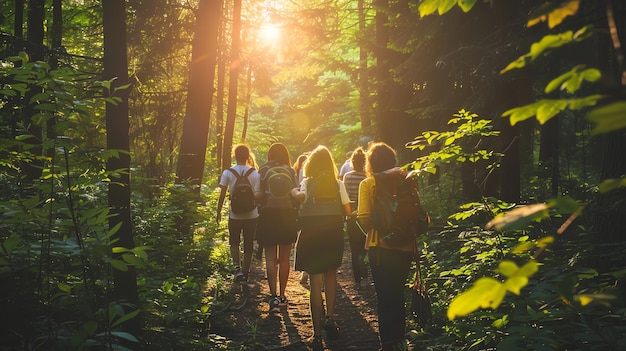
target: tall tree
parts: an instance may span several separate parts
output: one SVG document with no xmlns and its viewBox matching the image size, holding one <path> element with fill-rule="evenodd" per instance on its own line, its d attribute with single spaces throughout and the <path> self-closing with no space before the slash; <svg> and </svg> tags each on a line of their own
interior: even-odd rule
<svg viewBox="0 0 626 351">
<path fill-rule="evenodd" d="M 358 67 L 359 75 L 358 81 L 359 99 L 359 108 L 361 124 L 364 134 L 369 134 L 369 130 L 371 125 L 371 117 L 369 111 L 369 96 L 368 71 L 368 51 L 365 45 L 365 38 L 361 38 L 359 45 L 359 69 Z M 364 4 L 364 0 L 358 0 L 358 9 L 359 33 L 365 33 L 366 29 L 366 20 Z"/>
<path fill-rule="evenodd" d="M 229 79 L 228 100 L 228 104 L 226 121 L 222 146 L 222 159 L 221 163 L 223 168 L 229 167 L 231 161 L 231 149 L 233 144 L 234 130 L 237 113 L 237 102 L 238 98 L 237 94 L 239 73 L 241 65 L 240 51 L 241 33 L 241 0 L 234 0 L 232 27 L 231 50 L 231 59 Z"/>
<path fill-rule="evenodd" d="M 102 0 L 103 16 L 104 48 L 103 68 L 105 80 L 111 80 L 110 89 L 104 94 L 111 94 L 118 99 L 117 103 L 106 102 L 106 115 L 107 149 L 117 152 L 117 157 L 110 157 L 107 161 L 107 169 L 111 180 L 109 185 L 108 202 L 112 215 L 109 220 L 110 229 L 119 226 L 119 230 L 114 234 L 115 244 L 128 249 L 134 248 L 130 207 L 130 158 L 128 92 L 129 81 L 126 36 L 126 17 L 125 0 Z M 126 301 L 138 307 L 139 303 L 137 288 L 137 278 L 135 268 L 131 264 L 126 271 L 113 269 L 114 293 L 116 299 Z M 131 320 L 127 326 L 128 330 L 137 333 L 141 329 L 137 318 Z"/>
<path fill-rule="evenodd" d="M 26 37 L 28 42 L 26 50 L 30 57 L 31 61 L 43 61 L 45 49 L 44 44 L 45 30 L 44 32 L 45 10 L 45 0 L 32 0 L 28 2 L 27 17 L 27 30 Z M 33 122 L 32 117 L 36 114 L 35 105 L 30 102 L 32 98 L 42 91 L 42 87 L 32 86 L 25 96 L 25 107 L 21 110 L 23 125 L 38 139 L 43 139 L 42 128 L 41 124 Z M 23 165 L 25 179 L 24 180 L 25 185 L 33 184 L 41 175 L 41 167 L 42 163 L 39 159 L 42 155 L 43 148 L 38 142 L 34 142 L 31 151 L 34 158 L 32 162 L 28 162 Z"/>
<path fill-rule="evenodd" d="M 199 185 L 202 181 L 210 121 L 210 113 L 213 99 L 216 57 L 217 53 L 217 43 L 219 23 L 222 11 L 222 1 L 200 0 L 197 12 L 196 27 L 192 44 L 192 59 L 189 72 L 189 83 L 185 116 L 183 123 L 183 129 L 179 157 L 177 167 L 177 182 L 188 181 L 195 185 Z"/>
</svg>

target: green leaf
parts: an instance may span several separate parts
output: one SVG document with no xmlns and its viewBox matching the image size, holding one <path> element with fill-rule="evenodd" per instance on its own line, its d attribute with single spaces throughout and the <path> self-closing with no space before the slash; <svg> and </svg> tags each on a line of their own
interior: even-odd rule
<svg viewBox="0 0 626 351">
<path fill-rule="evenodd" d="M 601 193 L 605 193 L 622 187 L 626 187 L 626 177 L 622 177 L 622 178 L 611 179 L 607 179 L 603 181 L 602 182 L 599 186 L 599 190 Z"/>
<path fill-rule="evenodd" d="M 420 3 L 420 4 L 418 8 L 421 18 L 422 17 L 433 14 L 438 9 L 439 5 L 439 0 L 425 0 Z"/>
<path fill-rule="evenodd" d="M 525 67 L 527 62 L 530 61 L 530 55 L 526 54 L 524 55 L 519 57 L 514 61 L 508 64 L 505 68 L 500 71 L 500 74 L 503 74 L 511 70 Z"/>
<path fill-rule="evenodd" d="M 515 275 L 504 282 L 504 287 L 505 285 L 506 290 L 518 295 L 520 294 L 522 288 L 527 285 L 528 281 L 528 278 L 524 276 Z"/>
<path fill-rule="evenodd" d="M 12 233 L 2 244 L 2 252 L 4 256 L 10 257 L 12 252 L 18 245 L 20 241 L 20 236 L 16 233 Z"/>
<path fill-rule="evenodd" d="M 458 6 L 466 13 L 470 11 L 473 7 L 475 4 L 477 0 L 458 0 Z"/>
<path fill-rule="evenodd" d="M 506 290 L 501 282 L 489 277 L 482 277 L 470 289 L 462 293 L 455 298 L 448 307 L 447 314 L 448 319 L 452 320 L 457 317 L 464 316 L 480 308 L 497 308 L 502 301 L 506 293 Z"/>
<path fill-rule="evenodd" d="M 540 124 L 544 124 L 552 118 L 562 111 L 567 108 L 567 100 L 540 100 L 541 104 L 538 105 L 536 117 Z"/>
<path fill-rule="evenodd" d="M 552 80 L 545 88 L 545 92 L 549 93 L 557 89 L 564 90 L 570 93 L 575 93 L 580 87 L 583 81 L 594 82 L 601 78 L 601 73 L 599 70 L 590 68 L 583 70 L 586 65 L 578 65 L 569 71 Z"/>
<path fill-rule="evenodd" d="M 561 214 L 570 214 L 575 212 L 582 206 L 576 200 L 568 196 L 556 198 L 554 199 L 550 199 L 547 203 L 550 208 L 557 208 Z"/>
<path fill-rule="evenodd" d="M 457 2 L 457 0 L 439 0 L 438 11 L 438 15 L 442 15 L 446 13 L 452 9 Z"/>
<path fill-rule="evenodd" d="M 139 314 L 140 310 L 138 309 L 124 315 L 112 323 L 111 327 L 114 327 L 131 319 L 135 317 Z"/>
<path fill-rule="evenodd" d="M 504 261 L 500 262 L 498 267 L 495 271 L 507 277 L 510 277 L 514 275 L 519 269 L 519 268 L 515 262 L 511 261 Z"/>
<path fill-rule="evenodd" d="M 544 218 L 548 216 L 548 204 L 543 203 L 524 206 L 522 206 L 497 216 L 489 222 L 487 224 L 485 228 L 489 229 L 493 228 L 504 231 L 511 230 L 519 230 L 527 228 L 528 224 L 538 219 Z"/>
<path fill-rule="evenodd" d="M 67 294 L 70 294 L 71 292 L 71 286 L 67 284 L 59 282 L 58 281 L 57 286 L 59 289 L 61 291 Z"/>
<path fill-rule="evenodd" d="M 574 35 L 572 31 L 568 31 L 566 32 L 553 35 L 547 35 L 543 37 L 540 41 L 532 44 L 529 53 L 531 61 L 533 61 L 548 50 L 557 48 L 569 43 L 573 42 L 573 35 Z"/>
<path fill-rule="evenodd" d="M 587 119 L 596 125 L 592 131 L 592 135 L 604 134 L 621 129 L 626 127 L 626 100 L 618 102 L 594 109 L 587 114 Z"/>
<path fill-rule="evenodd" d="M 113 247 L 112 249 L 112 253 L 116 254 L 119 253 L 124 253 L 129 251 L 129 249 L 124 247 L 119 247 L 119 246 L 117 247 Z M 120 223 L 119 223 L 120 225 L 122 224 Z"/>
<path fill-rule="evenodd" d="M 110 261 L 110 263 L 113 267 L 114 268 L 120 271 L 124 271 L 124 272 L 128 271 L 128 267 L 127 264 L 120 260 L 116 260 L 114 259 Z"/>
<path fill-rule="evenodd" d="M 134 336 L 133 335 L 126 332 L 113 331 L 112 330 L 111 335 L 133 342 L 139 342 L 139 340 Z"/>
</svg>

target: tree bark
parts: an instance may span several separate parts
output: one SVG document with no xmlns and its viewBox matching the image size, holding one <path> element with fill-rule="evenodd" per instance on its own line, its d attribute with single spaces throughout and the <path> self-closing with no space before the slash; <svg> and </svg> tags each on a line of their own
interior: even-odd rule
<svg viewBox="0 0 626 351">
<path fill-rule="evenodd" d="M 30 57 L 30 61 L 44 61 L 44 42 L 45 0 L 32 0 L 28 2 L 27 17 L 27 44 L 26 51 Z M 24 99 L 25 105 L 21 112 L 22 116 L 21 119 L 32 135 L 34 135 L 36 140 L 44 140 L 43 130 L 41 125 L 33 122 L 32 117 L 38 112 L 34 109 L 34 105 L 30 103 L 32 97 L 42 92 L 42 88 L 35 85 L 31 85 L 29 90 L 26 94 Z M 43 164 L 40 159 L 35 159 L 31 162 L 23 163 L 24 177 L 24 185 L 27 187 L 37 182 L 42 173 L 42 168 Z M 41 157 L 43 153 L 43 148 L 41 142 L 35 141 L 30 150 L 34 157 Z"/>
<path fill-rule="evenodd" d="M 237 113 L 237 101 L 238 79 L 241 63 L 240 59 L 241 23 L 241 0 L 234 0 L 232 37 L 231 42 L 231 62 L 229 80 L 228 99 L 228 103 L 226 123 L 224 132 L 221 167 L 225 168 L 229 166 L 231 162 L 231 150 L 233 143 L 235 121 Z"/>
<path fill-rule="evenodd" d="M 128 89 L 122 89 L 113 93 L 115 88 L 129 84 L 126 35 L 126 16 L 124 0 L 103 0 L 104 57 L 103 62 L 105 80 L 113 79 L 110 91 L 104 91 L 105 95 L 113 94 L 121 99 L 117 104 L 106 102 L 106 112 L 107 150 L 119 150 L 119 156 L 108 158 L 106 167 L 110 175 L 111 181 L 109 185 L 108 200 L 112 215 L 108 222 L 110 228 L 122 225 L 112 238 L 116 240 L 115 245 L 130 249 L 134 248 L 131 219 L 130 204 L 130 157 Z M 131 265 L 126 272 L 113 268 L 114 296 L 117 301 L 125 301 L 139 307 L 139 299 L 137 289 L 137 279 L 135 267 Z M 134 334 L 140 333 L 141 325 L 139 318 L 134 318 L 125 323 L 125 329 Z"/>
<path fill-rule="evenodd" d="M 371 117 L 369 111 L 369 90 L 367 64 L 368 52 L 364 45 L 364 41 L 362 37 L 359 47 L 359 79 L 358 83 L 359 89 L 359 106 L 361 126 L 364 135 L 369 135 L 371 126 Z M 361 33 L 365 33 L 366 24 L 364 4 L 364 0 L 358 0 L 359 31 Z"/>
<path fill-rule="evenodd" d="M 184 116 L 182 137 L 177 169 L 177 184 L 188 180 L 191 185 L 198 185 L 202 182 L 210 120 L 210 113 L 213 99 L 216 57 L 217 53 L 217 36 L 222 7 L 222 1 L 200 0 L 197 13 L 196 28 L 192 44 L 192 61 L 190 65 L 190 75 L 185 117 Z M 200 191 L 197 186 L 195 191 Z"/>
</svg>

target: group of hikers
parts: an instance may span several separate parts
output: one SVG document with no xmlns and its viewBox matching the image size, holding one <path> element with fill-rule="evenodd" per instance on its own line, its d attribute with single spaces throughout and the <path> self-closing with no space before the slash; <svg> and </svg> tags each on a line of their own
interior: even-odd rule
<svg viewBox="0 0 626 351">
<path fill-rule="evenodd" d="M 234 279 L 241 282 L 247 281 L 253 256 L 255 239 L 265 253 L 265 268 L 270 293 L 268 310 L 272 313 L 289 304 L 285 293 L 291 268 L 290 260 L 292 249 L 295 243 L 294 269 L 303 273 L 303 279 L 309 279 L 310 298 L 309 302 L 313 334 L 306 342 L 314 348 L 321 346 L 324 333 L 329 341 L 340 338 L 340 329 L 335 319 L 335 303 L 337 295 L 337 273 L 342 263 L 345 227 L 350 244 L 352 269 L 357 290 L 368 273 L 364 257 L 369 256 L 369 266 L 376 293 L 380 347 L 382 351 L 406 349 L 405 324 L 404 288 L 416 247 L 414 242 L 399 246 L 387 245 L 373 226 L 372 212 L 376 182 L 375 174 L 401 172 L 396 165 L 396 151 L 384 142 L 371 143 L 366 150 L 360 147 L 348 153 L 346 162 L 338 168 L 329 149 L 320 145 L 310 152 L 300 155 L 293 165 L 287 147 L 281 143 L 272 144 L 267 153 L 267 161 L 259 167 L 248 145 L 238 144 L 233 149 L 236 164 L 222 172 L 219 184 L 221 189 L 217 210 L 217 222 L 221 222 L 221 214 L 228 190 L 230 197 L 228 225 L 230 252 L 235 266 Z M 239 258 L 241 238 L 243 238 L 243 259 Z"/>
</svg>

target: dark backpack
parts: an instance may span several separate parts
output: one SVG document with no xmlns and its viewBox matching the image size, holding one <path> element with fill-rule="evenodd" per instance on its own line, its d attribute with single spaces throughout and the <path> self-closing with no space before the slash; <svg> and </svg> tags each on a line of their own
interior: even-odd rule
<svg viewBox="0 0 626 351">
<path fill-rule="evenodd" d="M 323 173 L 315 177 L 309 178 L 307 181 L 305 201 L 302 203 L 299 214 L 302 217 L 310 216 L 333 215 L 343 215 L 343 208 L 339 191 L 339 187 L 336 178 L 332 175 L 327 173 Z"/>
<path fill-rule="evenodd" d="M 232 213 L 244 213 L 252 211 L 255 207 L 254 191 L 248 177 L 255 169 L 251 168 L 244 174 L 240 174 L 233 168 L 227 169 L 232 172 L 237 178 L 237 179 L 233 187 L 230 191 L 230 202 Z"/>
<path fill-rule="evenodd" d="M 411 178 L 406 178 L 402 173 L 378 173 L 374 175 L 375 180 L 374 201 L 372 212 L 372 227 L 378 231 L 379 236 L 384 243 L 391 246 L 407 246 L 415 242 L 417 236 L 424 233 L 431 219 L 421 205 L 417 182 Z"/>
<path fill-rule="evenodd" d="M 290 195 L 291 191 L 294 187 L 293 179 L 293 175 L 288 168 L 282 165 L 277 165 L 269 168 L 264 174 L 265 194 L 265 206 L 272 208 L 284 208 L 289 207 L 293 208 L 293 202 Z"/>
</svg>

